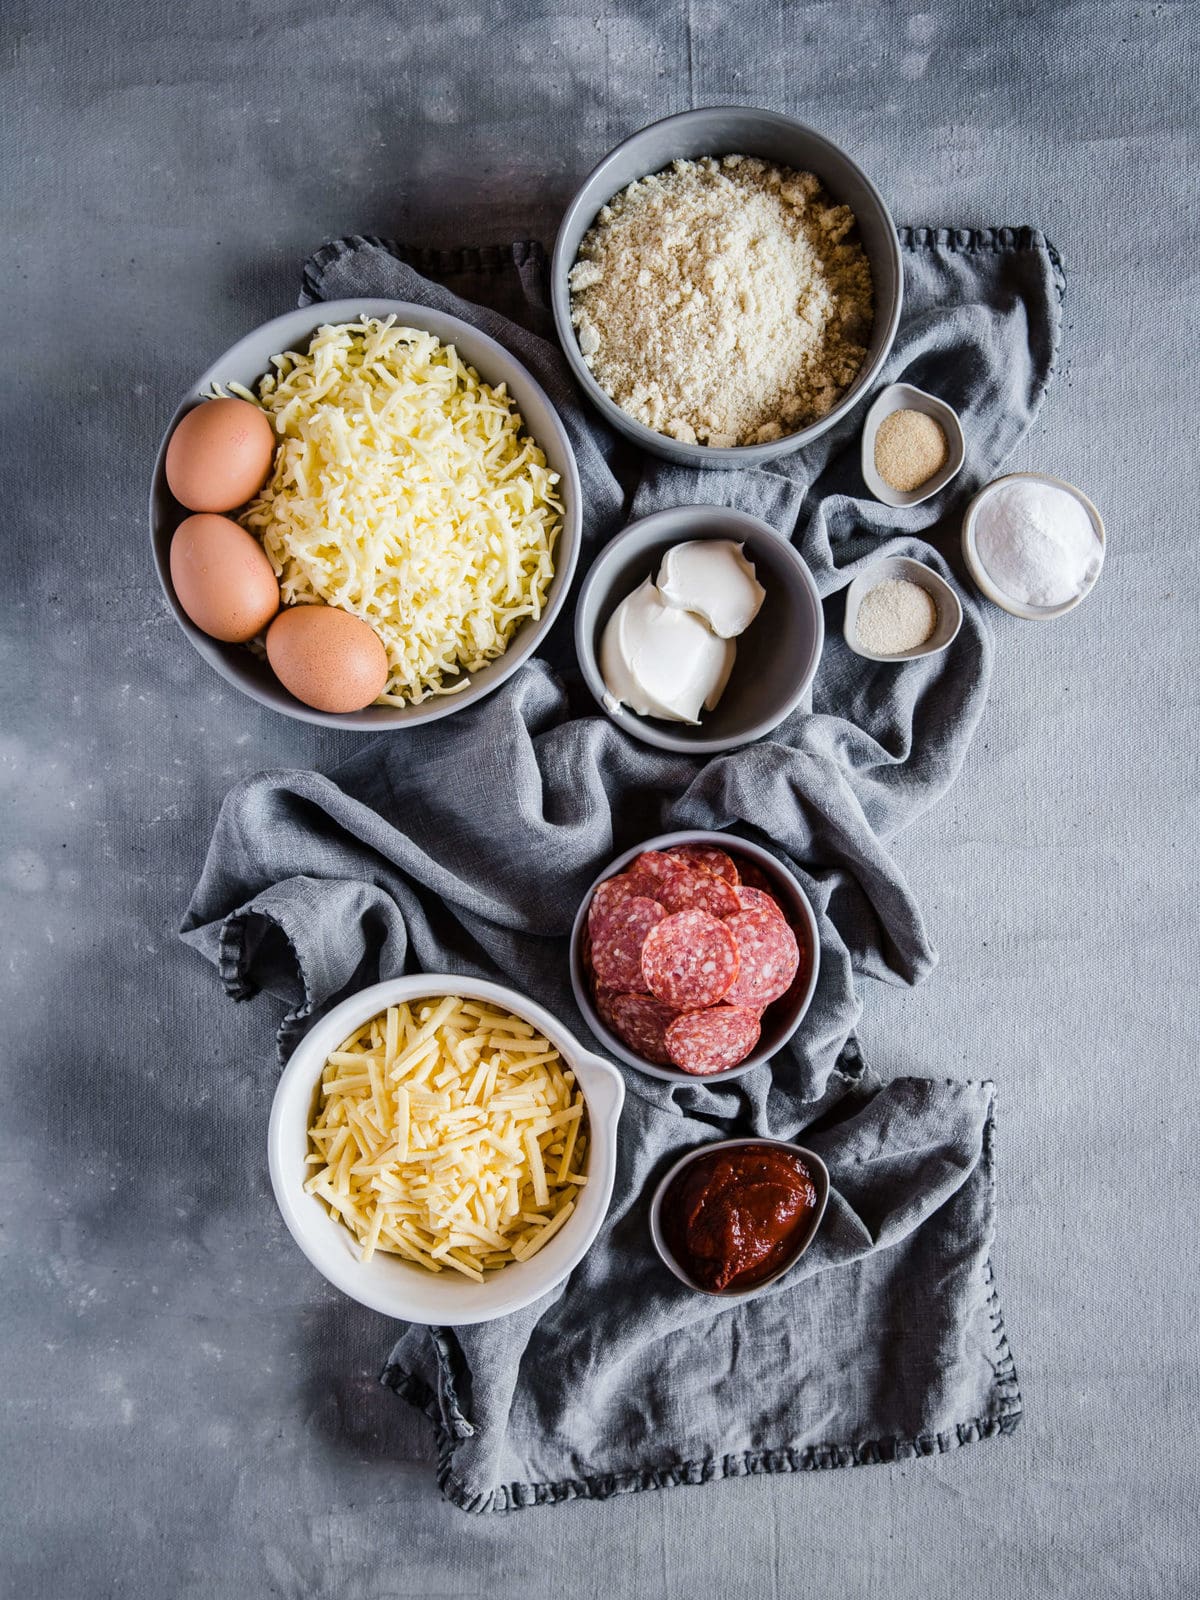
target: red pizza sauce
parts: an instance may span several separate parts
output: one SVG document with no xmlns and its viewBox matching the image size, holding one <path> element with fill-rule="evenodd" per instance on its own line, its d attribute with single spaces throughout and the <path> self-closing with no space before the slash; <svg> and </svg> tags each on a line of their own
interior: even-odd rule
<svg viewBox="0 0 1200 1600">
<path fill-rule="evenodd" d="M 690 1162 L 665 1190 L 661 1208 L 663 1237 L 678 1262 L 695 1282 L 710 1291 L 741 1290 L 761 1282 L 788 1264 L 802 1242 L 819 1199 L 809 1168 L 795 1152 L 768 1143 L 754 1143 L 718 1150 Z"/>
</svg>

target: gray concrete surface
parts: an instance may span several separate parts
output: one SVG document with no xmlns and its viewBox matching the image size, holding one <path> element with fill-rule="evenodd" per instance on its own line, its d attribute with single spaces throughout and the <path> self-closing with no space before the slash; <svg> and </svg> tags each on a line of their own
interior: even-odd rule
<svg viewBox="0 0 1200 1600">
<path fill-rule="evenodd" d="M 1196 647 L 1195 392 L 1197 11 L 1188 5 L 740 4 L 383 5 L 378 3 L 38 4 L 10 0 L 3 12 L 4 547 L 0 973 L 6 1001 L 2 1069 L 0 1594 L 29 1597 L 442 1597 L 1187 1595 L 1200 1585 L 1196 1438 Z M 285 1238 L 269 1196 L 263 1155 L 275 1017 L 268 1002 L 235 1009 L 174 935 L 223 792 L 258 766 L 331 765 L 353 742 L 273 718 L 228 691 L 185 646 L 154 587 L 143 522 L 146 476 L 160 429 L 187 380 L 243 330 L 294 303 L 300 259 L 329 235 L 360 229 L 439 243 L 551 234 L 572 185 L 617 138 L 661 113 L 732 99 L 795 112 L 845 143 L 878 180 L 902 222 L 1042 225 L 1068 264 L 1066 368 L 1016 465 L 1054 470 L 1083 484 L 1106 514 L 1112 546 L 1102 586 L 1077 614 L 1046 629 L 997 617 L 998 660 L 990 708 L 960 785 L 900 846 L 944 958 L 922 991 L 869 990 L 863 1044 L 883 1070 L 994 1075 L 1001 1092 L 1000 1234 L 995 1259 L 1027 1410 L 1017 1436 L 911 1466 L 726 1484 L 471 1522 L 436 1499 L 425 1427 L 373 1381 L 391 1330 L 324 1287 Z"/>
</svg>

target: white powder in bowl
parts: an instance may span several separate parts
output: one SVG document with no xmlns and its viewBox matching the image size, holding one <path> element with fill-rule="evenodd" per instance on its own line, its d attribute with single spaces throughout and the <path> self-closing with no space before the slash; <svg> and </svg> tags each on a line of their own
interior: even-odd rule
<svg viewBox="0 0 1200 1600">
<path fill-rule="evenodd" d="M 1066 489 L 1029 479 L 1017 479 L 992 491 L 980 503 L 975 514 L 975 545 L 980 560 L 993 582 L 1008 597 L 1028 606 L 1055 607 L 1073 600 L 1091 584 L 1101 564 L 1103 550 L 1091 519 L 1081 502 Z"/>
<path fill-rule="evenodd" d="M 914 650 L 925 644 L 936 629 L 938 617 L 937 606 L 931 594 L 921 585 L 906 579 L 885 579 L 871 588 L 861 601 L 856 618 L 855 633 L 860 647 L 876 655 L 891 656 Z"/>
</svg>

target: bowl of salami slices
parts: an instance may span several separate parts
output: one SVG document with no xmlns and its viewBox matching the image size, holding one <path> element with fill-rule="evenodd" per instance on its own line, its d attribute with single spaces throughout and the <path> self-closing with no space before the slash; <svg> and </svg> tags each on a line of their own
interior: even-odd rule
<svg viewBox="0 0 1200 1600">
<path fill-rule="evenodd" d="M 818 976 L 819 950 L 816 918 L 801 884 L 765 848 L 722 832 L 680 832 L 656 837 L 618 857 L 592 884 L 577 913 L 571 937 L 571 977 L 576 1001 L 594 1034 L 614 1056 L 652 1076 L 672 1082 L 741 1075 L 768 1060 L 795 1033 L 811 1002 Z"/>
</svg>

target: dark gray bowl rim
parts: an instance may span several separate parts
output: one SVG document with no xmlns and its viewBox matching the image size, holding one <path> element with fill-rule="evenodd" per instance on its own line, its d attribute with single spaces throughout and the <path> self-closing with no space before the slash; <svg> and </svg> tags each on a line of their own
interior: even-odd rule
<svg viewBox="0 0 1200 1600">
<path fill-rule="evenodd" d="M 779 112 L 754 106 L 723 104 L 689 109 L 644 125 L 613 146 L 582 180 L 567 207 L 557 232 L 551 263 L 551 306 L 559 342 L 575 377 L 596 409 L 612 424 L 654 454 L 659 454 L 664 436 L 622 411 L 600 386 L 582 359 L 570 318 L 570 295 L 566 280 L 575 257 L 568 261 L 566 237 L 585 190 L 635 141 L 652 130 L 685 125 L 715 114 L 748 116 L 812 139 L 852 167 L 888 225 L 887 235 L 898 289 L 876 358 L 865 364 L 846 394 L 826 416 L 778 442 L 730 447 L 686 445 L 674 440 L 670 458 L 726 470 L 748 466 L 800 450 L 826 432 L 866 398 L 892 350 L 903 307 L 903 260 L 892 214 L 876 184 L 841 145 L 812 126 Z"/>
<path fill-rule="evenodd" d="M 657 1184 L 650 1202 L 648 1217 L 651 1239 L 662 1262 L 687 1288 L 715 1299 L 733 1302 L 752 1297 L 776 1282 L 792 1269 L 808 1250 L 819 1231 L 827 1206 L 830 1190 L 830 1175 L 825 1161 L 809 1148 L 794 1141 L 758 1136 L 746 1136 L 707 1142 L 692 1148 L 676 1161 Z M 666 1190 L 677 1176 L 694 1161 L 719 1150 L 748 1146 L 762 1145 L 789 1150 L 799 1156 L 809 1168 L 818 1190 L 818 1202 L 800 1246 L 778 1270 L 759 1282 L 740 1290 L 711 1290 L 690 1277 L 669 1249 L 661 1228 L 661 1207 Z"/>
<path fill-rule="evenodd" d="M 355 733 L 384 734 L 426 725 L 474 705 L 494 691 L 538 650 L 568 598 L 576 573 L 582 539 L 582 488 L 573 445 L 558 408 L 523 361 L 484 331 L 447 312 L 382 296 L 364 296 L 297 307 L 247 331 L 190 385 L 169 420 L 159 445 L 150 479 L 148 514 L 151 554 L 162 591 L 175 620 L 198 654 L 232 687 L 266 709 L 298 721 Z M 290 704 L 278 703 L 241 678 L 226 658 L 227 647 L 208 637 L 187 618 L 175 596 L 168 565 L 169 539 L 160 547 L 156 494 L 165 486 L 165 455 L 172 433 L 184 415 L 202 400 L 204 393 L 238 357 L 244 345 L 257 342 L 275 327 L 292 323 L 303 314 L 312 316 L 308 338 L 323 324 L 356 321 L 361 315 L 392 316 L 420 329 L 430 317 L 465 332 L 469 339 L 497 352 L 500 363 L 511 362 L 542 401 L 553 422 L 564 469 L 561 475 L 566 489 L 563 531 L 559 543 L 571 545 L 564 567 L 555 566 L 559 587 L 522 641 L 519 630 L 510 647 L 488 670 L 496 669 L 479 692 L 477 682 L 460 694 L 443 697 L 440 706 L 426 702 L 420 720 L 410 717 L 408 707 L 368 708 L 361 712 L 335 714 L 319 711 L 289 697 Z M 296 344 L 296 335 L 288 335 L 279 346 L 280 351 Z"/>
<path fill-rule="evenodd" d="M 665 1082 L 695 1086 L 733 1081 L 767 1062 L 794 1036 L 812 1003 L 820 972 L 820 944 L 816 916 L 807 894 L 792 872 L 767 850 L 752 841 L 724 831 L 682 830 L 644 840 L 614 858 L 593 880 L 581 900 L 571 929 L 569 949 L 570 976 L 575 1002 L 593 1034 L 612 1055 L 645 1074 Z M 712 1074 L 700 1075 L 646 1061 L 634 1053 L 601 1020 L 592 1001 L 581 954 L 582 934 L 592 896 L 599 884 L 620 871 L 638 855 L 647 850 L 665 850 L 683 844 L 709 844 L 735 857 L 745 853 L 770 875 L 775 872 L 786 878 L 793 888 L 804 915 L 812 949 L 812 965 L 808 983 L 789 1026 L 769 1051 L 758 1049 L 737 1065 Z"/>
<path fill-rule="evenodd" d="M 642 742 L 678 753 L 702 755 L 740 748 L 768 734 L 794 712 L 815 679 L 825 647 L 825 625 L 822 598 L 807 562 L 791 540 L 760 518 L 737 508 L 708 504 L 662 508 L 628 524 L 597 553 L 585 575 L 576 603 L 574 633 L 576 654 L 585 683 L 600 709 L 623 731 Z M 743 734 L 725 738 L 685 737 L 654 718 L 644 718 L 631 711 L 615 713 L 605 704 L 605 687 L 596 660 L 595 641 L 585 623 L 586 599 L 624 545 L 655 522 L 676 516 L 682 512 L 692 513 L 698 521 L 719 520 L 727 524 L 741 523 L 773 541 L 773 547 L 789 560 L 812 596 L 817 621 L 812 664 L 778 714 L 759 719 Z"/>
</svg>

